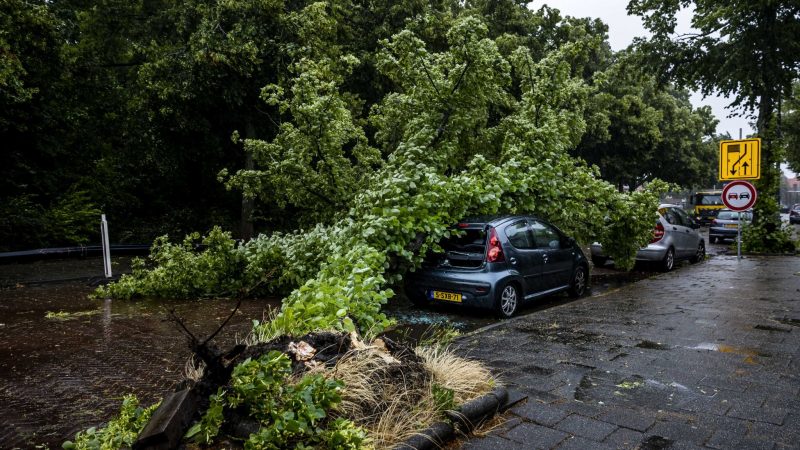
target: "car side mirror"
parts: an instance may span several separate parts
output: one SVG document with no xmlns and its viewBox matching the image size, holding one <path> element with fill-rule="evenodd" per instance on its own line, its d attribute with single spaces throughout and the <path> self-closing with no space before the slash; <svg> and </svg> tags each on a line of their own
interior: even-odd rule
<svg viewBox="0 0 800 450">
<path fill-rule="evenodd" d="M 693 219 L 691 221 L 691 228 L 696 229 L 700 228 L 700 224 L 697 220 Z"/>
<path fill-rule="evenodd" d="M 572 237 L 567 237 L 563 239 L 562 240 L 562 244 L 564 248 L 567 248 L 575 245 L 576 244 L 576 240 Z"/>
</svg>

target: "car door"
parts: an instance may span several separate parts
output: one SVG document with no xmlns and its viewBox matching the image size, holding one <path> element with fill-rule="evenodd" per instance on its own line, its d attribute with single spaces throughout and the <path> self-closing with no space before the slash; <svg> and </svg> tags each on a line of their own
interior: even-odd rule
<svg viewBox="0 0 800 450">
<path fill-rule="evenodd" d="M 524 296 L 528 296 L 539 291 L 543 290 L 541 279 L 543 262 L 543 253 L 535 248 L 533 237 L 532 237 L 527 220 L 518 220 L 506 226 L 503 231 L 510 246 L 509 256 L 508 261 L 512 268 L 518 272 L 523 278 L 525 283 L 524 292 Z"/>
<path fill-rule="evenodd" d="M 565 245 L 565 240 L 561 234 L 553 227 L 545 222 L 540 220 L 530 219 L 530 225 L 536 248 L 542 252 L 542 284 L 545 290 L 555 289 L 568 285 L 572 273 L 573 265 L 573 257 L 572 248 Z"/>
<path fill-rule="evenodd" d="M 700 240 L 703 239 L 697 230 L 691 217 L 681 208 L 673 208 L 682 223 L 682 230 L 685 238 L 686 256 L 690 257 L 696 254 Z"/>
<path fill-rule="evenodd" d="M 694 254 L 697 246 L 697 241 L 695 237 L 692 233 L 691 223 L 687 215 L 683 211 L 678 208 L 672 207 L 668 207 L 668 223 L 670 221 L 671 231 L 674 235 L 675 248 L 676 254 L 680 258 L 685 258 Z"/>
</svg>

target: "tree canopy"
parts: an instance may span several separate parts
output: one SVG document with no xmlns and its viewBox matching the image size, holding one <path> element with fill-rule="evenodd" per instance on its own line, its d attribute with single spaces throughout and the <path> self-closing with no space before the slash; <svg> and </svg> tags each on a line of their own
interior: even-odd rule
<svg viewBox="0 0 800 450">
<path fill-rule="evenodd" d="M 591 89 L 583 79 L 583 66 L 601 42 L 589 33 L 580 33 L 537 58 L 524 43 L 504 54 L 507 35 L 492 37 L 489 26 L 471 9 L 457 14 L 421 15 L 409 20 L 405 28 L 379 43 L 373 56 L 377 76 L 381 77 L 387 93 L 369 108 L 358 108 L 360 96 L 346 89 L 348 77 L 361 60 L 341 48 L 315 47 L 331 22 L 329 10 L 313 3 L 296 13 L 306 16 L 299 43 L 304 50 L 292 56 L 286 81 L 267 85 L 261 93 L 266 103 L 279 110 L 280 125 L 272 139 L 244 139 L 245 148 L 254 154 L 255 167 L 221 174 L 230 187 L 298 210 L 310 206 L 300 220 L 315 226 L 286 233 L 265 234 L 238 246 L 222 231 L 213 231 L 205 240 L 209 250 L 200 255 L 190 255 L 187 248 L 161 242 L 153 255 L 153 269 L 140 268 L 99 293 L 113 296 L 154 295 L 164 296 L 217 295 L 291 289 L 276 319 L 260 326 L 263 333 L 297 333 L 324 328 L 378 332 L 389 323 L 379 309 L 393 293 L 389 287 L 407 270 L 418 266 L 427 250 L 436 250 L 441 237 L 452 233 L 450 226 L 464 216 L 497 213 L 537 213 L 582 241 L 601 240 L 620 266 L 630 266 L 637 249 L 649 241 L 659 193 L 666 185 L 654 181 L 644 190 L 624 194 L 600 178 L 596 169 L 568 154 L 581 140 L 586 128 L 585 112 Z M 562 25 L 582 27 L 584 22 Z"/>
<path fill-rule="evenodd" d="M 756 181 L 760 200 L 755 206 L 754 226 L 763 232 L 751 234 L 764 241 L 767 249 L 778 250 L 786 242 L 776 234 L 780 227 L 776 201 L 780 176 L 779 165 L 784 157 L 778 134 L 780 117 L 778 111 L 783 100 L 791 96 L 792 84 L 800 75 L 800 2 L 794 1 L 737 0 L 724 2 L 708 0 L 630 0 L 628 12 L 642 16 L 646 27 L 653 33 L 653 38 L 639 42 L 639 48 L 659 70 L 665 80 L 672 80 L 707 94 L 716 92 L 733 98 L 732 106 L 739 107 L 743 114 L 756 115 L 757 135 L 762 138 L 762 177 Z M 676 13 L 683 8 L 692 8 L 692 26 L 696 31 L 678 35 L 675 31 L 677 22 Z"/>
</svg>

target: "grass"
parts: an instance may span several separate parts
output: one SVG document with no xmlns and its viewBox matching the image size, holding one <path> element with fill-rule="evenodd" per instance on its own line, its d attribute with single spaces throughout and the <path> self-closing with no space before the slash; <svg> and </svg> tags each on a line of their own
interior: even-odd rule
<svg viewBox="0 0 800 450">
<path fill-rule="evenodd" d="M 454 400 L 456 404 L 462 404 L 489 392 L 496 386 L 497 382 L 487 368 L 479 362 L 465 359 L 454 354 L 449 348 L 439 347 L 419 347 L 414 352 L 422 358 L 437 384 L 454 392 Z"/>
<path fill-rule="evenodd" d="M 204 373 L 206 367 L 204 362 L 195 358 L 195 355 L 191 355 L 187 360 L 184 366 L 184 372 L 183 370 L 184 379 L 193 381 L 198 382 L 202 377 Z"/>
<path fill-rule="evenodd" d="M 420 347 L 415 350 L 416 356 L 410 355 L 401 362 L 396 360 L 379 346 L 359 346 L 342 357 L 333 368 L 324 370 L 325 375 L 343 381 L 342 401 L 335 414 L 349 419 L 366 429 L 376 448 L 390 448 L 395 446 L 441 419 L 445 409 L 462 404 L 485 394 L 495 387 L 496 381 L 488 370 L 479 363 L 456 356 L 450 349 L 439 347 Z M 452 393 L 451 401 L 442 402 L 442 390 Z"/>
</svg>

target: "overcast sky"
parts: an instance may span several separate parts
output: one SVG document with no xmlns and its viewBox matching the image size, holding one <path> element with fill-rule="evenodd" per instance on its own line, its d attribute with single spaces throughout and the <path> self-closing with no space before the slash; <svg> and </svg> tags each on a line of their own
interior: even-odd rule
<svg viewBox="0 0 800 450">
<path fill-rule="evenodd" d="M 635 37 L 646 37 L 650 35 L 643 27 L 641 19 L 637 16 L 628 16 L 626 9 L 629 0 L 606 0 L 598 1 L 576 0 L 537 0 L 532 2 L 531 8 L 537 9 L 545 4 L 560 10 L 562 14 L 577 17 L 586 17 L 599 18 L 610 27 L 608 32 L 610 47 L 615 51 L 621 50 L 629 46 Z M 727 131 L 734 139 L 738 138 L 739 128 L 743 128 L 743 137 L 753 132 L 747 119 L 739 117 L 727 118 L 733 111 L 725 108 L 732 101 L 719 97 L 708 97 L 704 99 L 698 94 L 694 94 L 691 101 L 695 106 L 708 105 L 712 107 L 715 115 L 720 121 L 716 132 L 720 134 Z M 688 31 L 690 18 L 687 11 L 679 22 L 679 28 Z"/>
<path fill-rule="evenodd" d="M 650 34 L 645 30 L 639 17 L 627 15 L 626 7 L 629 0 L 535 0 L 528 6 L 533 9 L 538 9 L 545 4 L 561 11 L 562 15 L 577 17 L 586 17 L 599 18 L 609 26 L 608 37 L 612 50 L 617 51 L 625 48 L 630 45 L 635 37 L 646 37 Z M 720 121 L 717 127 L 717 134 L 728 132 L 732 138 L 738 139 L 740 127 L 744 138 L 753 132 L 749 119 L 742 117 L 726 117 L 739 112 L 726 108 L 732 100 L 717 96 L 703 98 L 699 93 L 694 93 L 690 99 L 695 107 L 706 105 L 711 106 L 715 116 Z M 687 32 L 690 28 L 690 14 L 688 10 L 679 15 L 678 32 Z M 787 175 L 791 176 L 791 172 L 784 168 Z"/>
</svg>

